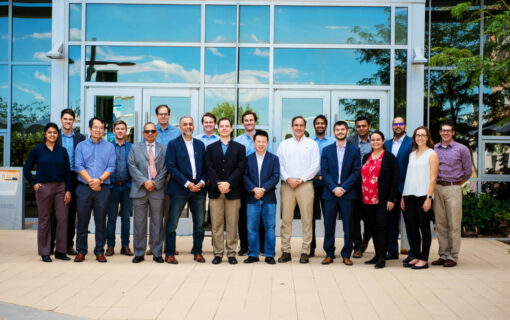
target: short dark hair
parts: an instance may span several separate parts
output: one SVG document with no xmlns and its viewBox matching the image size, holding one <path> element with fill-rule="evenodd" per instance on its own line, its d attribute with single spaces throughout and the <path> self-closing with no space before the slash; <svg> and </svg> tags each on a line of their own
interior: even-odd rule
<svg viewBox="0 0 510 320">
<path fill-rule="evenodd" d="M 119 119 L 119 120 L 116 121 L 113 125 L 113 129 L 115 129 L 117 125 L 124 125 L 126 128 L 127 130 L 127 126 L 126 122 L 123 122 L 125 121 Z"/>
<path fill-rule="evenodd" d="M 321 114 L 321 115 L 316 116 L 313 121 L 313 125 L 315 126 L 316 121 L 319 119 L 321 119 L 325 121 L 327 127 L 328 123 L 328 121 L 326 117 L 325 116 Z"/>
<path fill-rule="evenodd" d="M 256 113 L 250 110 L 245 111 L 242 115 L 241 119 L 242 123 L 244 121 L 244 117 L 249 115 L 253 115 L 254 117 L 255 122 L 259 121 L 258 120 L 258 117 Z"/>
<path fill-rule="evenodd" d="M 74 110 L 68 108 L 61 110 L 61 118 L 66 114 L 68 114 L 72 116 L 74 120 L 76 117 Z"/>
<path fill-rule="evenodd" d="M 370 125 L 370 123 L 367 117 L 365 116 L 360 116 L 356 118 L 355 123 L 356 124 L 357 122 L 365 120 L 367 123 L 368 124 Z"/>
<path fill-rule="evenodd" d="M 48 123 L 44 126 L 43 132 L 45 133 L 51 128 L 57 129 L 56 130 L 58 133 L 59 129 L 57 125 L 57 124 L 50 122 Z"/>
<path fill-rule="evenodd" d="M 269 143 L 269 137 L 267 132 L 263 130 L 256 130 L 255 134 L 254 134 L 253 138 L 254 142 L 257 136 L 261 136 L 266 137 L 266 138 Z"/>
<path fill-rule="evenodd" d="M 349 129 L 348 123 L 345 121 L 342 120 L 335 122 L 334 126 L 333 130 L 334 129 L 338 126 L 345 126 L 347 130 L 348 129 Z"/>
<path fill-rule="evenodd" d="M 162 107 L 166 107 L 168 111 L 169 115 L 171 112 L 170 106 L 169 108 L 168 105 L 164 104 L 160 104 L 162 105 L 158 105 L 155 110 L 156 115 L 158 115 L 158 110 Z"/>
<path fill-rule="evenodd" d="M 299 115 L 294 117 L 293 117 L 291 122 L 291 126 L 293 126 L 293 125 L 295 121 L 295 120 L 300 119 L 302 119 L 304 122 L 306 128 L 306 121 L 303 116 Z"/>
<path fill-rule="evenodd" d="M 218 122 L 217 121 L 217 120 L 216 116 L 213 113 L 209 112 L 205 112 L 207 113 L 204 113 L 201 119 L 202 124 L 203 122 L 205 117 L 209 117 L 213 119 L 214 119 L 214 123 Z"/>
<path fill-rule="evenodd" d="M 455 131 L 455 125 L 450 121 L 446 120 L 446 121 L 441 122 L 439 128 L 441 131 L 443 126 L 450 126 L 452 129 L 452 131 Z"/>
<path fill-rule="evenodd" d="M 220 123 L 220 122 L 224 121 L 228 121 L 231 127 L 232 127 L 232 120 L 228 117 L 223 117 L 219 119 L 218 122 L 218 127 Z"/>
<path fill-rule="evenodd" d="M 94 120 L 96 120 L 102 123 L 104 128 L 105 126 L 105 120 L 103 118 L 96 116 L 92 118 L 89 121 L 89 128 L 92 128 Z"/>
</svg>

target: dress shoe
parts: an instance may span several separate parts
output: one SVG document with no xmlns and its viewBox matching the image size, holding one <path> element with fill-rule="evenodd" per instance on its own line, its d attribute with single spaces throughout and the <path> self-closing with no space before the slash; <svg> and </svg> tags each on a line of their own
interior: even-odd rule
<svg viewBox="0 0 510 320">
<path fill-rule="evenodd" d="M 360 250 L 355 250 L 353 254 L 353 258 L 361 258 L 363 256 L 363 252 Z"/>
<path fill-rule="evenodd" d="M 212 264 L 218 264 L 222 262 L 222 257 L 220 256 L 215 256 L 212 261 Z"/>
<path fill-rule="evenodd" d="M 146 255 L 152 255 L 153 253 L 152 254 L 152 249 L 149 248 L 146 252 Z"/>
<path fill-rule="evenodd" d="M 200 263 L 205 263 L 206 261 L 202 254 L 197 254 L 195 255 L 194 256 L 194 260 Z"/>
<path fill-rule="evenodd" d="M 326 257 L 322 260 L 321 264 L 326 265 L 330 264 L 334 262 L 334 259 L 331 257 Z"/>
<path fill-rule="evenodd" d="M 314 251 L 310 251 L 310 254 L 308 256 L 309 258 L 314 257 L 315 257 L 315 252 Z"/>
<path fill-rule="evenodd" d="M 52 262 L 52 260 L 50 256 L 49 255 L 45 255 L 41 257 L 43 262 Z"/>
<path fill-rule="evenodd" d="M 412 268 L 414 265 L 415 264 L 405 263 L 403 265 L 404 268 Z"/>
<path fill-rule="evenodd" d="M 67 250 L 67 254 L 70 255 L 74 256 L 78 254 L 78 253 L 73 247 L 69 247 Z"/>
<path fill-rule="evenodd" d="M 409 256 L 403 260 L 402 263 L 404 264 L 408 263 L 413 260 L 414 260 L 414 257 L 410 256 Z"/>
<path fill-rule="evenodd" d="M 443 266 L 446 267 L 454 267 L 458 264 L 455 261 L 451 260 L 449 260 L 449 259 L 445 261 Z"/>
<path fill-rule="evenodd" d="M 264 249 L 260 249 L 260 255 L 263 256 L 265 255 L 265 250 Z"/>
<path fill-rule="evenodd" d="M 134 256 L 134 254 L 130 249 L 129 247 L 123 247 L 122 249 L 121 247 L 120 254 L 128 256 Z"/>
<path fill-rule="evenodd" d="M 377 257 L 373 257 L 372 259 L 365 261 L 365 264 L 376 264 L 378 260 L 378 259 Z"/>
<path fill-rule="evenodd" d="M 176 260 L 174 255 L 166 255 L 165 260 L 167 263 L 172 264 L 178 264 L 178 261 Z"/>
<path fill-rule="evenodd" d="M 279 263 L 284 263 L 290 261 L 291 261 L 291 254 L 286 252 L 283 252 L 279 259 L 278 260 Z"/>
<path fill-rule="evenodd" d="M 113 256 L 114 254 L 114 248 L 110 247 L 108 247 L 105 253 L 105 256 Z"/>
<path fill-rule="evenodd" d="M 228 263 L 231 264 L 237 264 L 238 262 L 236 258 L 234 257 L 228 257 Z"/>
<path fill-rule="evenodd" d="M 136 256 L 132 259 L 132 263 L 139 263 L 143 261 L 144 261 L 144 256 Z"/>
<path fill-rule="evenodd" d="M 55 258 L 58 259 L 66 261 L 68 261 L 71 259 L 64 253 L 63 253 L 56 251 L 55 254 Z"/>
<path fill-rule="evenodd" d="M 101 263 L 106 263 L 107 261 L 107 260 L 104 254 L 98 254 L 100 255 L 96 255 L 96 260 Z"/>
<path fill-rule="evenodd" d="M 343 263 L 348 266 L 352 266 L 353 264 L 353 262 L 348 258 L 343 258 Z"/>
<path fill-rule="evenodd" d="M 435 266 L 440 265 L 444 265 L 446 261 L 445 259 L 440 258 L 438 259 L 433 261 L 431 264 Z"/>
<path fill-rule="evenodd" d="M 81 262 L 85 260 L 85 255 L 83 254 L 78 253 L 75 257 L 74 262 Z"/>
<path fill-rule="evenodd" d="M 376 262 L 375 265 L 375 269 L 381 269 L 385 267 L 385 260 L 380 260 Z"/>
<path fill-rule="evenodd" d="M 413 265 L 411 268 L 415 270 L 424 269 L 428 269 L 429 265 L 428 267 L 428 263 L 422 266 Z"/>
<path fill-rule="evenodd" d="M 238 253 L 239 256 L 244 256 L 248 254 L 249 250 L 244 248 L 241 248 Z"/>
<path fill-rule="evenodd" d="M 309 263 L 309 256 L 306 254 L 302 253 L 300 257 L 300 258 L 299 262 L 304 264 L 305 263 Z"/>
<path fill-rule="evenodd" d="M 365 252 L 368 247 L 369 243 L 369 241 L 362 241 L 362 244 L 363 248 L 362 252 Z"/>
<path fill-rule="evenodd" d="M 274 258 L 275 257 L 266 257 L 265 260 L 266 263 L 269 264 L 275 264 L 276 262 Z"/>
<path fill-rule="evenodd" d="M 155 261 L 157 263 L 164 263 L 164 259 L 160 256 L 159 257 L 153 256 L 153 261 Z"/>
<path fill-rule="evenodd" d="M 397 260 L 399 259 L 399 255 L 397 254 L 387 254 L 385 258 L 385 260 Z"/>
<path fill-rule="evenodd" d="M 248 258 L 244 260 L 244 263 L 251 263 L 258 262 L 260 261 L 258 257 L 248 256 Z"/>
</svg>

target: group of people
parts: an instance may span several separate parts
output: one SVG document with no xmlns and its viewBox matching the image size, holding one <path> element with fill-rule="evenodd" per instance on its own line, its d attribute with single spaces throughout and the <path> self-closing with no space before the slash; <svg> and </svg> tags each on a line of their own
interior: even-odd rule
<svg viewBox="0 0 510 320">
<path fill-rule="evenodd" d="M 275 264 L 276 187 L 281 180 L 281 255 L 278 259 L 279 264 L 291 261 L 291 240 L 293 220 L 298 206 L 302 227 L 302 243 L 299 263 L 306 263 L 316 254 L 315 220 L 323 214 L 325 231 L 323 247 L 326 255 L 321 264 L 331 264 L 335 258 L 335 235 L 337 215 L 342 219 L 344 242 L 340 255 L 345 265 L 352 265 L 351 257 L 361 258 L 372 237 L 376 255 L 366 262 L 382 269 L 388 259 L 399 259 L 398 243 L 400 216 L 402 211 L 411 248 L 403 266 L 415 269 L 427 268 L 431 238 L 430 222 L 434 209 L 440 256 L 432 265 L 456 266 L 460 246 L 460 222 L 462 214 L 462 195 L 460 187 L 471 175 L 471 162 L 468 149 L 453 140 L 455 126 L 446 122 L 440 125 L 441 143 L 433 144 L 429 130 L 422 126 L 416 129 L 412 137 L 407 136 L 405 120 L 399 116 L 392 123 L 393 139 L 386 140 L 381 131 L 371 132 L 367 117 L 358 117 L 355 122 L 356 134 L 349 137 L 349 125 L 344 121 L 337 121 L 333 126 L 334 138 L 327 136 L 327 118 L 319 114 L 313 121 L 315 135 L 309 138 L 305 136 L 307 121 L 301 116 L 293 117 L 291 124 L 293 136 L 281 142 L 275 155 L 269 152 L 270 141 L 267 132 L 255 129 L 257 115 L 250 110 L 241 115 L 245 132 L 232 141 L 233 123 L 227 116 L 218 120 L 211 112 L 202 116 L 203 133 L 194 137 L 195 125 L 192 117 L 186 115 L 179 120 L 179 128 L 169 125 L 171 110 L 166 104 L 156 107 L 157 124 L 148 121 L 143 128 L 143 141 L 133 144 L 126 141 L 127 124 L 120 119 L 113 124 L 114 142 L 104 141 L 105 121 L 97 116 L 89 120 L 90 139 L 73 130 L 75 115 L 72 109 L 64 109 L 61 113 L 62 129 L 50 122 L 44 128 L 45 142 L 32 149 L 24 166 L 24 176 L 35 191 L 39 217 L 38 230 L 38 253 L 44 262 L 51 262 L 51 253 L 56 259 L 70 260 L 69 255 L 75 255 L 74 262 L 83 262 L 88 251 L 87 243 L 89 223 L 93 211 L 95 228 L 95 242 L 94 253 L 98 262 L 107 262 L 106 256 L 114 255 L 116 222 L 121 215 L 121 255 L 133 256 L 132 263 L 141 263 L 151 253 L 155 262 L 177 264 L 176 231 L 183 210 L 188 205 L 193 224 L 193 246 L 191 252 L 198 263 L 205 262 L 202 249 L 206 211 L 211 221 L 214 264 L 220 264 L 225 254 L 230 264 L 237 264 L 236 255 L 247 255 L 245 263 L 259 262 L 259 255 L 264 255 L 266 264 Z M 130 217 L 133 210 L 133 252 L 130 248 Z M 30 172 L 37 165 L 35 180 Z M 76 250 L 73 242 L 76 228 Z"/>
</svg>

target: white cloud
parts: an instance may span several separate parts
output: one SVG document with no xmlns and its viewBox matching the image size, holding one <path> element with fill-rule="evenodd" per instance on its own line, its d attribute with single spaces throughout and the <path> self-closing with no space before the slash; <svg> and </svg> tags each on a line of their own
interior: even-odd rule
<svg viewBox="0 0 510 320">
<path fill-rule="evenodd" d="M 77 28 L 71 28 L 69 32 L 70 32 L 70 36 L 69 34 L 71 40 L 80 40 L 81 36 L 81 30 Z"/>
<path fill-rule="evenodd" d="M 0 85 L 0 89 L 6 89 L 9 87 L 6 85 Z"/>
<path fill-rule="evenodd" d="M 286 75 L 290 77 L 290 78 L 294 78 L 298 77 L 299 72 L 300 71 L 294 68 L 277 68 L 274 70 L 275 74 Z"/>
<path fill-rule="evenodd" d="M 108 49 L 104 51 L 102 47 L 96 47 L 96 52 L 100 59 L 106 59 L 116 61 L 136 61 L 141 60 L 145 58 L 144 56 L 130 56 L 114 55 L 112 49 L 110 48 L 106 48 Z M 96 60 L 100 60 L 98 59 L 96 58 Z"/>
<path fill-rule="evenodd" d="M 336 30 L 338 29 L 342 29 L 347 30 L 350 28 L 346 26 L 327 26 L 324 28 L 329 29 Z"/>
<path fill-rule="evenodd" d="M 267 84 L 268 82 L 269 76 L 269 72 L 267 71 L 253 70 L 241 70 L 239 74 L 239 76 L 241 83 L 246 84 Z"/>
<path fill-rule="evenodd" d="M 208 83 L 226 83 L 231 84 L 235 83 L 235 72 L 228 72 L 230 73 L 218 74 L 212 76 L 210 75 L 205 74 L 205 82 Z"/>
<path fill-rule="evenodd" d="M 223 54 L 219 52 L 218 48 L 213 47 L 211 48 L 207 48 L 208 51 L 212 53 L 212 54 L 220 57 L 224 57 L 224 55 Z"/>
<path fill-rule="evenodd" d="M 50 59 L 46 56 L 46 52 L 35 52 L 33 56 L 34 59 L 43 61 L 47 61 Z"/>
<path fill-rule="evenodd" d="M 0 36 L 0 39 L 3 40 L 8 40 L 9 39 L 9 35 L 7 34 L 3 34 L 5 35 Z"/>
<path fill-rule="evenodd" d="M 34 32 L 34 33 L 27 35 L 23 36 L 22 39 L 26 39 L 30 38 L 37 39 L 51 39 L 51 32 L 47 32 L 43 33 Z"/>
<path fill-rule="evenodd" d="M 264 98 L 268 99 L 268 89 L 247 89 L 243 90 L 239 91 L 240 96 L 239 97 L 239 101 L 241 104 L 250 103 L 258 100 Z"/>
<path fill-rule="evenodd" d="M 44 82 L 49 83 L 51 82 L 50 78 L 44 74 L 40 73 L 37 70 L 34 74 L 34 77 Z"/>
<path fill-rule="evenodd" d="M 14 88 L 15 87 L 20 90 L 28 94 L 29 94 L 33 95 L 35 99 L 42 101 L 45 101 L 45 98 L 43 96 L 36 92 L 32 90 L 28 89 L 16 84 L 14 84 Z"/>
<path fill-rule="evenodd" d="M 258 42 L 256 43 L 263 42 L 257 38 L 255 34 L 251 34 L 250 36 L 253 41 Z"/>
<path fill-rule="evenodd" d="M 264 49 L 256 48 L 253 53 L 253 55 L 258 56 L 269 56 L 269 49 Z"/>
<path fill-rule="evenodd" d="M 79 75 L 81 71 L 81 61 L 74 60 L 74 64 L 69 64 L 69 76 Z"/>
<path fill-rule="evenodd" d="M 206 89 L 205 92 L 206 98 L 222 101 L 232 101 L 232 103 L 235 99 L 235 90 L 231 89 L 228 89 L 218 88 L 216 89 Z"/>
<path fill-rule="evenodd" d="M 225 42 L 226 38 L 224 36 L 220 35 L 219 35 L 212 41 L 215 42 Z"/>
<path fill-rule="evenodd" d="M 225 24 L 225 21 L 217 19 L 213 21 L 215 25 L 216 24 Z"/>
<path fill-rule="evenodd" d="M 81 5 L 70 5 L 70 8 L 71 10 L 76 12 L 79 13 L 81 12 Z"/>
</svg>

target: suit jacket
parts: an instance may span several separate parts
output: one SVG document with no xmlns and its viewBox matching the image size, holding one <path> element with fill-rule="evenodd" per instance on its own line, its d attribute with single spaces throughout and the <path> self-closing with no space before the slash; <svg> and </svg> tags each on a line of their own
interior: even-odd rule
<svg viewBox="0 0 510 320">
<path fill-rule="evenodd" d="M 209 197 L 213 199 L 217 199 L 221 193 L 218 188 L 217 183 L 223 181 L 229 182 L 231 191 L 225 195 L 228 200 L 240 199 L 243 175 L 246 167 L 246 163 L 245 146 L 234 141 L 230 141 L 228 148 L 224 156 L 220 140 L 211 144 L 207 147 L 206 158 L 206 172 L 210 182 L 208 189 Z"/>
<path fill-rule="evenodd" d="M 355 135 L 348 137 L 347 140 L 349 142 L 355 146 L 358 147 L 359 137 L 356 133 Z"/>
<path fill-rule="evenodd" d="M 78 132 L 74 131 L 73 138 L 73 147 L 75 151 L 76 149 L 76 148 L 78 144 L 86 139 L 84 135 Z M 58 133 L 58 137 L 56 143 L 58 146 L 62 146 L 62 129 L 59 129 Z M 74 163 L 73 162 L 72 167 L 74 167 Z M 73 160 L 74 162 L 74 157 Z"/>
<path fill-rule="evenodd" d="M 260 182 L 259 179 L 259 174 L 256 151 L 247 157 L 247 165 L 243 178 L 245 186 L 249 194 L 247 199 L 247 203 L 256 203 L 257 201 L 254 197 L 253 188 L 260 187 L 264 188 L 266 190 L 263 197 L 260 199 L 265 203 L 276 203 L 276 197 L 275 190 L 280 178 L 280 170 L 279 157 L 267 151 L 264 157 L 261 168 L 260 177 Z"/>
<path fill-rule="evenodd" d="M 205 157 L 205 147 L 203 142 L 197 139 L 193 138 L 193 144 L 196 173 L 196 178 L 193 180 L 192 173 L 192 169 L 190 160 L 184 139 L 182 136 L 170 141 L 166 151 L 166 164 L 167 170 L 170 174 L 170 179 L 167 188 L 166 193 L 170 195 L 184 195 L 192 192 L 184 186 L 187 181 L 197 184 L 202 180 L 205 184 L 207 180 L 204 163 Z M 205 186 L 198 194 L 206 194 Z"/>
<path fill-rule="evenodd" d="M 332 200 L 338 197 L 334 195 L 333 191 L 337 186 L 339 176 L 340 174 L 341 182 L 340 187 L 344 189 L 346 193 L 340 198 L 351 200 L 359 198 L 359 186 L 361 163 L 361 155 L 358 147 L 347 141 L 345 147 L 345 151 L 342 164 L 341 172 L 339 172 L 337 150 L 337 145 L 336 143 L 326 146 L 323 150 L 321 158 L 321 171 L 325 187 L 321 197 L 325 200 Z"/>
<path fill-rule="evenodd" d="M 148 191 L 144 186 L 145 181 L 149 180 L 148 168 L 149 164 L 147 148 L 145 141 L 142 141 L 132 145 L 128 159 L 128 165 L 130 174 L 132 178 L 132 184 L 130 192 L 130 198 L 141 198 L 146 196 Z M 165 191 L 164 188 L 166 180 L 167 171 L 165 162 L 166 146 L 156 142 L 155 155 L 155 166 L 156 164 L 157 175 L 155 179 L 156 188 L 151 192 L 153 197 L 156 199 L 164 199 L 165 195 Z"/>
<path fill-rule="evenodd" d="M 382 160 L 381 167 L 378 180 L 378 189 L 379 205 L 385 205 L 387 201 L 395 202 L 395 205 L 399 205 L 397 197 L 398 185 L 400 179 L 398 162 L 395 156 L 389 151 L 385 151 Z M 363 165 L 365 164 L 372 152 L 363 156 Z"/>
<path fill-rule="evenodd" d="M 126 153 L 125 157 L 126 161 L 126 165 L 128 166 L 128 179 L 125 184 L 126 186 L 130 188 L 131 186 L 131 177 L 129 173 L 129 164 L 128 162 L 130 150 L 132 146 L 132 143 L 126 141 L 125 143 L 126 145 Z M 111 183 L 110 184 L 110 188 L 112 188 L 115 186 L 115 182 L 117 171 L 116 169 L 111 175 L 110 178 Z M 112 143 L 114 146 L 115 147 L 116 145 L 114 140 Z"/>
<path fill-rule="evenodd" d="M 400 178 L 398 188 L 399 193 L 402 194 L 405 182 L 406 174 L 409 160 L 409 156 L 412 151 L 412 140 L 409 136 L 405 135 L 396 157 L 399 165 L 400 173 Z M 387 150 L 391 152 L 392 149 L 393 139 L 389 139 L 384 142 Z"/>
</svg>

